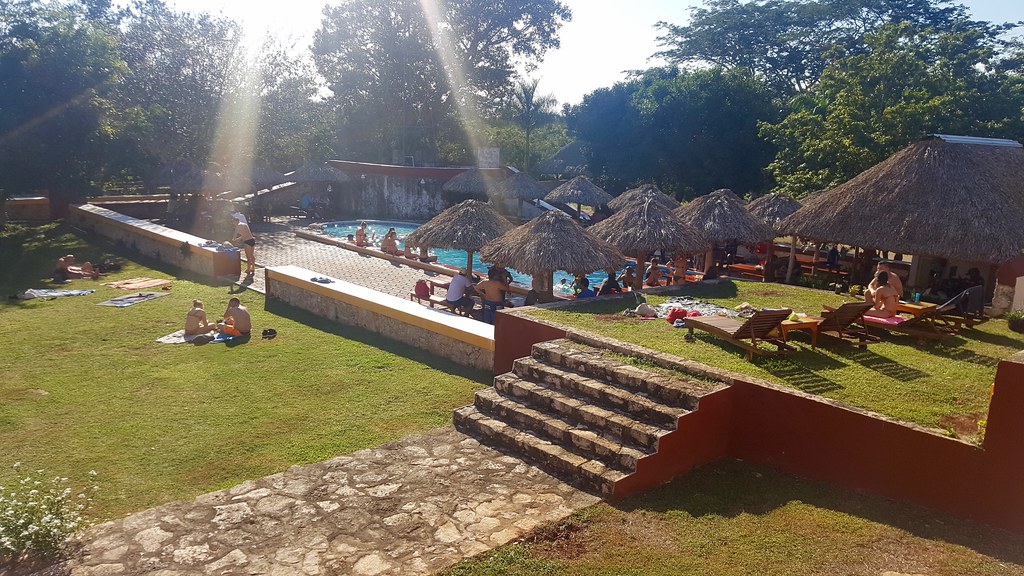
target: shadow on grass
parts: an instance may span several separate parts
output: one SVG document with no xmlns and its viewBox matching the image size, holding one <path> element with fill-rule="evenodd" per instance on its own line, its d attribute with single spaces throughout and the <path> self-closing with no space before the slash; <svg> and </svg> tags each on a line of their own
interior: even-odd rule
<svg viewBox="0 0 1024 576">
<path fill-rule="evenodd" d="M 1001 359 L 996 357 L 978 353 L 964 348 L 955 348 L 953 349 L 936 349 L 933 353 L 940 356 L 954 360 L 966 362 L 981 366 L 994 367 L 998 365 Z"/>
<path fill-rule="evenodd" d="M 812 394 L 822 394 L 843 389 L 842 385 L 811 370 L 798 358 L 776 358 L 764 358 L 757 362 L 759 366 L 777 378 L 802 391 Z M 817 354 L 821 357 L 828 358 L 821 354 Z"/>
<path fill-rule="evenodd" d="M 852 348 L 840 353 L 844 357 L 865 367 L 895 380 L 900 381 L 910 381 L 927 378 L 929 374 L 911 367 L 906 366 L 872 351 L 869 349 Z"/>
<path fill-rule="evenodd" d="M 1024 565 L 1024 536 L 987 527 L 943 513 L 906 503 L 859 493 L 822 482 L 805 479 L 778 471 L 730 459 L 723 459 L 702 467 L 662 487 L 610 504 L 624 512 L 647 511 L 663 514 L 684 512 L 696 518 L 720 516 L 726 518 L 735 518 L 742 514 L 765 515 L 792 502 L 801 502 L 818 508 L 835 511 L 904 530 L 921 538 L 955 543 L 1000 560 Z"/>
<path fill-rule="evenodd" d="M 1014 349 L 1024 349 L 1024 335 L 1018 338 L 982 331 L 976 328 L 960 332 L 963 338 Z"/>
<path fill-rule="evenodd" d="M 266 311 L 332 335 L 359 342 L 421 363 L 437 370 L 478 382 L 488 386 L 494 378 L 490 372 L 465 366 L 444 358 L 437 357 L 426 351 L 364 329 L 339 323 L 268 297 L 265 304 Z"/>
</svg>

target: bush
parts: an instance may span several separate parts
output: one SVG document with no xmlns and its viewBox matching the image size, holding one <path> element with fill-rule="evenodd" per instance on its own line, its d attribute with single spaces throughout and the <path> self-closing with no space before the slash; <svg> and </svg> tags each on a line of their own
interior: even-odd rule
<svg viewBox="0 0 1024 576">
<path fill-rule="evenodd" d="M 55 477 L 47 482 L 44 478 L 45 470 L 37 470 L 26 474 L 20 473 L 21 465 L 17 462 L 14 467 L 22 478 L 12 487 L 0 487 L 0 558 L 6 556 L 16 558 L 35 555 L 50 556 L 60 551 L 66 542 L 85 526 L 83 515 L 92 502 L 90 493 L 96 489 L 92 484 L 88 490 L 77 494 L 69 487 L 67 478 Z M 95 472 L 91 472 L 90 477 L 95 476 Z"/>
<path fill-rule="evenodd" d="M 1024 310 L 1011 311 L 1005 316 L 1008 323 L 1008 327 L 1012 330 L 1019 333 L 1024 333 Z"/>
</svg>

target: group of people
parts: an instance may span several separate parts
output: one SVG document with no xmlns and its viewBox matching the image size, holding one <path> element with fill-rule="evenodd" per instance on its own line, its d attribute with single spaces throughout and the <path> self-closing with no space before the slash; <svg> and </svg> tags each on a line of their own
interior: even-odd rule
<svg viewBox="0 0 1024 576">
<path fill-rule="evenodd" d="M 192 301 L 192 307 L 187 314 L 184 330 L 186 335 L 192 336 L 207 334 L 212 332 L 241 337 L 250 335 L 252 327 L 251 317 L 247 308 L 243 306 L 236 296 L 229 300 L 228 306 L 221 320 L 217 322 L 209 322 L 202 301 L 197 299 Z"/>
<path fill-rule="evenodd" d="M 864 292 L 865 301 L 874 305 L 864 315 L 885 318 L 891 318 L 898 315 L 899 301 L 903 294 L 903 288 L 902 281 L 898 275 L 890 269 L 889 265 L 884 261 L 877 264 L 875 276 Z"/>
<path fill-rule="evenodd" d="M 498 266 L 492 266 L 488 271 L 487 279 L 474 284 L 465 268 L 459 270 L 458 274 L 454 276 L 450 282 L 439 285 L 447 289 L 446 298 L 446 303 L 454 309 L 466 315 L 471 315 L 475 304 L 471 295 L 476 294 L 481 298 L 483 309 L 483 321 L 490 324 L 494 324 L 497 311 L 507 306 L 507 299 L 511 284 L 513 280 L 511 275 L 505 268 Z"/>
<path fill-rule="evenodd" d="M 58 259 L 53 276 L 54 281 L 59 282 L 63 282 L 69 279 L 76 279 L 87 278 L 96 279 L 101 276 L 100 271 L 89 262 L 78 265 L 73 255 L 69 254 Z"/>
</svg>

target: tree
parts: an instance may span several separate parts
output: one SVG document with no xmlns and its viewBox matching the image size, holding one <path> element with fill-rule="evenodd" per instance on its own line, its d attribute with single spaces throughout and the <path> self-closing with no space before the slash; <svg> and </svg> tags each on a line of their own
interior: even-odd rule
<svg viewBox="0 0 1024 576">
<path fill-rule="evenodd" d="M 779 94 L 790 95 L 813 87 L 830 60 L 829 54 L 838 48 L 850 53 L 863 49 L 863 36 L 888 23 L 907 22 L 915 29 L 951 30 L 971 23 L 964 6 L 951 5 L 951 0 L 908 0 L 897 2 L 881 0 L 706 0 L 705 6 L 692 9 L 690 22 L 684 26 L 661 22 L 657 25 L 664 33 L 658 40 L 665 49 L 657 54 L 674 64 L 709 63 L 727 68 L 738 68 L 760 77 Z"/>
<path fill-rule="evenodd" d="M 389 161 L 396 155 L 435 158 L 443 134 L 451 134 L 453 125 L 459 125 L 457 110 L 469 117 L 499 101 L 510 86 L 516 61 L 538 59 L 547 49 L 558 46 L 557 30 L 572 14 L 559 0 L 530 0 L 494 3 L 489 0 L 450 0 L 446 2 L 422 2 L 415 0 L 343 0 L 339 5 L 326 8 L 322 27 L 314 36 L 313 59 L 332 92 L 337 117 L 339 151 L 358 158 Z"/>
<path fill-rule="evenodd" d="M 764 123 L 761 133 L 780 149 L 768 168 L 779 184 L 779 191 L 797 195 L 834 187 L 931 132 L 1020 139 L 1024 134 L 1024 91 L 1021 77 L 992 70 L 989 66 L 995 54 L 994 41 L 986 27 L 973 27 L 951 32 L 918 32 L 906 24 L 886 26 L 866 37 L 867 51 L 841 57 L 824 70 L 818 89 L 792 100 L 789 115 L 779 124 Z"/>
<path fill-rule="evenodd" d="M 530 168 L 531 142 L 531 136 L 536 128 L 542 125 L 545 121 L 550 120 L 557 101 L 552 94 L 537 94 L 539 79 L 526 80 L 522 79 L 517 81 L 513 90 L 511 103 L 514 118 L 523 131 L 525 143 L 523 157 L 523 170 L 528 173 Z"/>
</svg>

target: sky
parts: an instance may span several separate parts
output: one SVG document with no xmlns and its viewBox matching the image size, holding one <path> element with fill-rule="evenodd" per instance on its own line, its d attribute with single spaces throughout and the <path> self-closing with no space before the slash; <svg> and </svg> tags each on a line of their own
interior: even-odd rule
<svg viewBox="0 0 1024 576">
<path fill-rule="evenodd" d="M 649 59 L 658 49 L 656 24 L 659 20 L 681 25 L 687 21 L 690 7 L 701 4 L 700 0 L 562 0 L 574 12 L 572 21 L 564 25 L 560 32 L 561 48 L 548 53 L 539 68 L 531 76 L 540 78 L 539 91 L 553 94 L 562 103 L 578 103 L 584 95 L 598 88 L 610 86 L 625 78 L 626 72 L 658 65 L 660 61 Z M 256 37 L 275 34 L 298 47 L 307 46 L 319 24 L 325 0 L 289 0 L 285 2 L 270 2 L 230 0 L 168 0 L 169 4 L 182 11 L 220 13 L 241 23 Z M 971 12 L 975 19 L 1002 22 L 1024 20 L 1024 0 L 960 0 Z"/>
</svg>

